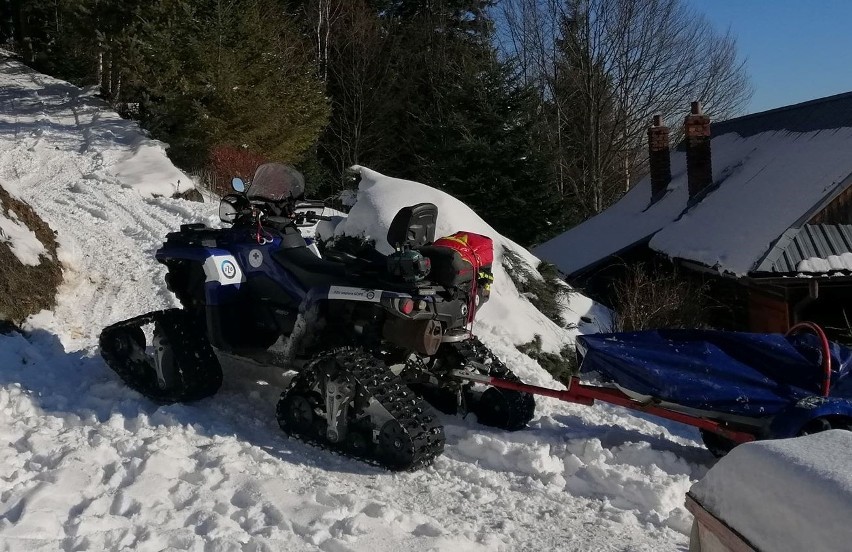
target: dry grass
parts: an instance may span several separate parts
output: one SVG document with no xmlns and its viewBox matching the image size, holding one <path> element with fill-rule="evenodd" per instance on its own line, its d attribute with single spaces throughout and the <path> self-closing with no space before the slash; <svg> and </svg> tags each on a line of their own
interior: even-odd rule
<svg viewBox="0 0 852 552">
<path fill-rule="evenodd" d="M 9 195 L 4 189 L 0 186 L 0 209 L 4 215 L 13 211 L 20 221 L 28 227 L 44 245 L 50 257 L 42 257 L 39 266 L 26 266 L 19 261 L 7 243 L 0 242 L 0 320 L 19 324 L 29 315 L 54 306 L 57 288 L 62 280 L 61 268 L 56 252 L 57 246 L 53 230 L 41 219 L 29 205 Z"/>
</svg>

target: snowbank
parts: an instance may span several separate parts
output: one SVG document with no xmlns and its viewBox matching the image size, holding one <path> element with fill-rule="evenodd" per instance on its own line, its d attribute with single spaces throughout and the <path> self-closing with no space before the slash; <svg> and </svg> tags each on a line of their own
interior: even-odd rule
<svg viewBox="0 0 852 552">
<path fill-rule="evenodd" d="M 176 193 L 183 192 L 194 186 L 192 180 L 170 162 L 166 154 L 164 143 L 146 138 L 142 133 L 141 129 L 135 128 L 135 124 L 128 121 L 122 121 L 131 126 L 129 133 L 138 132 L 138 137 L 132 138 L 128 144 L 127 150 L 116 152 L 115 159 L 115 176 L 122 185 L 136 190 L 143 194 L 171 196 Z"/>
<path fill-rule="evenodd" d="M 849 516 L 852 511 L 852 431 L 832 430 L 799 438 L 749 443 L 737 447 L 720 461 L 689 491 L 708 511 L 724 521 L 760 550 L 778 552 L 812 550 L 848 550 L 852 539 L 852 527 Z"/>
<path fill-rule="evenodd" d="M 96 97 L 94 89 L 82 89 L 69 83 L 36 72 L 0 52 L 0 86 L 3 90 L 20 89 L 22 93 L 14 97 L 14 109 L 0 111 L 0 122 L 4 134 L 12 131 L 18 146 L 18 154 L 23 162 L 38 156 L 37 151 L 48 144 L 62 153 L 94 156 L 93 163 L 76 166 L 82 177 L 114 182 L 144 195 L 157 195 L 168 196 L 193 186 L 191 179 L 172 164 L 165 153 L 166 145 L 148 137 L 136 122 L 123 119 L 102 100 Z M 66 168 L 56 163 L 60 157 L 52 155 L 52 159 L 41 159 L 49 163 L 27 173 L 12 173 L 4 171 L 10 166 L 0 167 L 0 182 L 19 181 L 7 189 L 12 194 L 19 197 L 21 189 L 35 182 L 40 178 L 50 177 Z M 24 80 L 33 74 L 35 82 Z"/>
<path fill-rule="evenodd" d="M 503 248 L 510 250 L 529 266 L 529 272 L 537 275 L 536 267 L 541 262 L 526 249 L 500 234 L 465 204 L 446 193 L 421 183 L 389 177 L 364 167 L 355 167 L 361 175 L 357 198 L 347 217 L 336 226 L 335 235 L 362 236 L 375 241 L 377 249 L 386 254 L 394 250 L 386 239 L 386 233 L 393 218 L 401 208 L 423 202 L 431 202 L 439 208 L 435 236 L 444 236 L 463 230 L 488 236 L 494 240 L 495 258 L 493 269 L 495 278 L 491 298 L 478 313 L 474 330 L 487 328 L 514 344 L 528 343 L 536 334 L 541 335 L 543 350 L 557 353 L 565 344 L 572 344 L 576 335 L 609 327 L 608 311 L 577 292 L 570 292 L 562 315 L 570 329 L 562 328 L 541 313 L 517 289 L 502 265 Z M 583 322 L 584 317 L 592 322 Z"/>
</svg>

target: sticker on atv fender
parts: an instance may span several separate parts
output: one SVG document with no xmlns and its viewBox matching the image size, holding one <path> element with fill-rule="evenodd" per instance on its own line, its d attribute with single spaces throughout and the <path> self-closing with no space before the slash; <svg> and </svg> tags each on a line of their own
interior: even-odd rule
<svg viewBox="0 0 852 552">
<path fill-rule="evenodd" d="M 206 259 L 204 265 L 204 269 L 206 277 L 206 282 L 218 282 L 223 285 L 234 285 L 245 281 L 243 274 L 235 258 L 231 255 L 215 255 Z"/>
<path fill-rule="evenodd" d="M 370 302 L 380 302 L 382 291 L 380 290 L 361 288 L 338 286 L 330 286 L 328 294 L 328 299 L 344 300 Z"/>
<path fill-rule="evenodd" d="M 254 268 L 259 268 L 263 263 L 263 253 L 258 249 L 252 249 L 248 255 L 248 261 L 250 265 Z"/>
</svg>

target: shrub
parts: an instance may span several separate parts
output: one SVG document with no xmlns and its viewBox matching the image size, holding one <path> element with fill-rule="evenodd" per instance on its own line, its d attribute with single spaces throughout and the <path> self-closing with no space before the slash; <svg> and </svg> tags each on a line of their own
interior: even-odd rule
<svg viewBox="0 0 852 552">
<path fill-rule="evenodd" d="M 710 302 L 707 285 L 681 277 L 677 270 L 665 270 L 657 266 L 650 268 L 643 264 L 627 266 L 625 276 L 614 283 L 614 331 L 637 331 L 658 328 L 699 328 L 707 326 L 707 318 Z"/>
<path fill-rule="evenodd" d="M 230 182 L 233 177 L 239 177 L 246 181 L 252 178 L 258 166 L 267 162 L 266 158 L 261 155 L 246 149 L 224 145 L 214 147 L 210 159 L 210 164 L 217 183 L 223 182 L 219 189 L 211 190 L 220 195 L 231 193 Z"/>
<path fill-rule="evenodd" d="M 541 336 L 536 334 L 530 342 L 517 346 L 517 349 L 530 357 L 534 360 L 557 380 L 567 385 L 572 375 L 576 375 L 578 368 L 574 346 L 569 345 L 565 345 L 558 354 L 546 352 L 542 350 L 542 343 Z"/>
<path fill-rule="evenodd" d="M 572 289 L 563 282 L 558 271 L 554 265 L 542 261 L 536 268 L 538 274 L 534 273 L 532 267 L 527 263 L 516 253 L 504 247 L 502 265 L 517 289 L 522 294 L 541 312 L 555 323 L 561 327 L 569 326 L 562 317 L 562 313 Z"/>
</svg>

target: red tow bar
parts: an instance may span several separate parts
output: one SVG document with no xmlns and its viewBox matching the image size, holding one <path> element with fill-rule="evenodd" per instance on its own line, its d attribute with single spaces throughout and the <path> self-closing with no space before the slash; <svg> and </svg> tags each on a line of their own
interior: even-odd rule
<svg viewBox="0 0 852 552">
<path fill-rule="evenodd" d="M 452 374 L 457 378 L 511 390 L 554 398 L 561 401 L 590 406 L 597 400 L 650 414 L 710 431 L 738 443 L 754 441 L 756 437 L 751 433 L 729 429 L 720 423 L 706 418 L 699 417 L 658 406 L 653 403 L 640 401 L 632 398 L 617 389 L 582 384 L 577 377 L 572 377 L 567 390 L 559 390 L 467 372 L 456 369 Z"/>
</svg>

